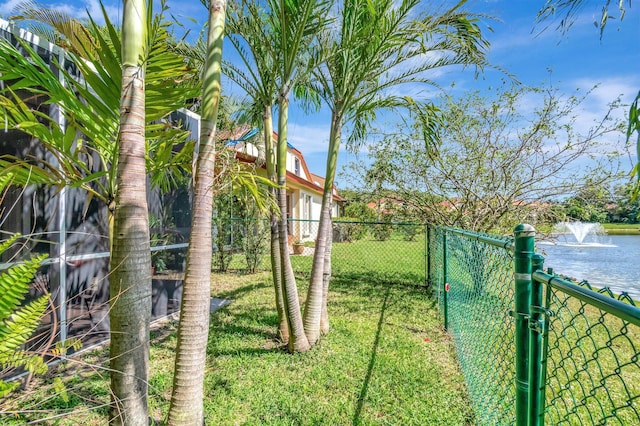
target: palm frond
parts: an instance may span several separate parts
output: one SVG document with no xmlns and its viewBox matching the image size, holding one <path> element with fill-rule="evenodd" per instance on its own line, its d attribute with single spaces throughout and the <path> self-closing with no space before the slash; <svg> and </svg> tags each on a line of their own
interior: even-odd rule
<svg viewBox="0 0 640 426">
<path fill-rule="evenodd" d="M 67 56 L 79 72 L 80 78 L 53 59 L 52 68 L 26 43 L 19 41 L 20 51 L 5 40 L 0 40 L 0 79 L 8 83 L 0 100 L 0 117 L 11 127 L 39 139 L 58 164 L 54 167 L 40 159 L 34 159 L 21 165 L 17 164 L 24 160 L 5 156 L 2 160 L 8 167 L 11 161 L 17 162 L 10 167 L 18 176 L 16 183 L 45 183 L 81 187 L 102 201 L 109 201 L 115 192 L 114 170 L 117 166 L 117 150 L 116 137 L 119 125 L 120 90 L 121 80 L 120 37 L 102 5 L 105 26 L 100 26 L 90 17 L 82 32 L 91 36 L 74 39 L 75 47 Z M 149 20 L 151 26 L 147 61 L 146 100 L 147 136 L 159 139 L 164 136 L 152 129 L 156 122 L 177 109 L 186 105 L 186 101 L 196 97 L 198 92 L 194 85 L 184 83 L 193 77 L 183 57 L 170 48 L 168 24 L 161 16 L 155 16 Z M 163 175 L 152 180 L 157 183 L 162 182 L 172 173 L 179 173 L 192 162 L 187 157 L 189 150 L 182 147 L 175 152 L 179 153 L 168 162 L 164 155 L 148 155 L 149 170 Z M 40 111 L 32 110 L 23 100 L 25 91 L 30 96 L 39 96 L 48 104 L 57 104 L 65 118 L 65 126 L 61 127 L 57 120 Z M 29 16 L 41 17 L 61 31 L 83 24 L 79 21 L 70 23 L 65 21 L 68 17 L 42 9 Z M 166 135 L 167 139 L 181 144 L 188 131 L 172 128 Z M 65 85 L 54 72 L 55 67 L 64 75 Z M 161 145 L 149 143 L 150 149 Z M 154 165 L 155 158 L 163 160 Z"/>
<path fill-rule="evenodd" d="M 48 40 L 61 47 L 69 51 L 74 52 L 86 57 L 94 54 L 92 35 L 88 32 L 84 23 L 74 18 L 61 9 L 57 8 L 50 8 L 35 1 L 28 0 L 18 4 L 15 8 L 17 15 L 12 16 L 10 19 L 18 21 L 24 20 L 33 21 L 29 27 L 30 31 L 44 39 Z"/>
<path fill-rule="evenodd" d="M 0 273 L 0 367 L 5 368 L 16 368 L 23 367 L 28 371 L 41 374 L 46 371 L 47 367 L 41 356 L 30 354 L 20 349 L 33 333 L 40 323 L 48 302 L 48 295 L 42 296 L 22 306 L 26 295 L 29 291 L 29 286 L 43 259 L 47 256 L 42 255 L 13 266 Z M 6 251 L 16 240 L 20 236 L 16 234 L 0 244 L 0 255 Z M 0 380 L 0 397 L 4 396 L 17 387 Z"/>
</svg>

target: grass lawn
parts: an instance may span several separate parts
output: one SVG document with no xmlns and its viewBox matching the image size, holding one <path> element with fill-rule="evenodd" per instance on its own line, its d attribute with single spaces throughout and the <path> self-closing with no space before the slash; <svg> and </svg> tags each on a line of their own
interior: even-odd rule
<svg viewBox="0 0 640 426">
<path fill-rule="evenodd" d="M 614 224 L 602 224 L 602 225 L 609 235 L 640 235 L 640 224 L 628 224 L 616 223 Z"/>
<path fill-rule="evenodd" d="M 330 293 L 331 332 L 306 354 L 287 354 L 275 339 L 276 318 L 273 291 L 268 272 L 253 275 L 213 274 L 212 296 L 229 299 L 233 302 L 212 315 L 205 385 L 205 423 L 212 425 L 473 425 L 474 418 L 450 338 L 444 333 L 434 301 L 420 286 L 393 283 L 418 277 L 423 267 L 416 259 L 423 255 L 423 243 L 397 241 L 399 250 L 405 244 L 413 249 L 413 255 L 388 255 L 385 260 L 366 255 L 377 241 L 366 241 L 348 244 L 350 250 L 361 250 L 371 267 L 346 268 L 353 260 L 336 261 Z M 99 368 L 105 365 L 106 353 L 102 351 L 69 362 L 58 370 L 65 376 L 68 398 L 66 402 L 47 380 L 36 382 L 31 391 L 19 393 L 0 403 L 0 424 L 16 424 L 57 415 L 49 424 L 74 425 L 105 424 L 108 395 L 108 374 Z M 171 322 L 154 332 L 151 358 L 150 401 L 152 416 L 160 423 L 166 416 L 171 389 L 176 323 Z M 307 283 L 306 276 L 298 274 L 302 301 Z M 393 274 L 386 265 L 405 265 L 403 273 Z M 309 260 L 294 255 L 300 273 Z M 334 253 L 347 248 L 335 243 Z M 20 411 L 22 414 L 8 415 L 6 411 Z"/>
</svg>

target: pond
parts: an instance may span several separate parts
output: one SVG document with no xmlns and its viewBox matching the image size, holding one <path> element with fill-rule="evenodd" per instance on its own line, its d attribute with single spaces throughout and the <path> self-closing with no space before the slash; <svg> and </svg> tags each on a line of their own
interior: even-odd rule
<svg viewBox="0 0 640 426">
<path fill-rule="evenodd" d="M 555 273 L 569 276 L 578 280 L 587 280 L 592 286 L 601 287 L 608 286 L 616 294 L 626 291 L 633 298 L 640 301 L 640 236 L 620 235 L 602 236 L 598 243 L 591 243 L 582 245 L 559 242 L 555 244 L 543 241 L 537 243 L 537 251 L 545 256 L 545 269 L 551 267 Z"/>
</svg>

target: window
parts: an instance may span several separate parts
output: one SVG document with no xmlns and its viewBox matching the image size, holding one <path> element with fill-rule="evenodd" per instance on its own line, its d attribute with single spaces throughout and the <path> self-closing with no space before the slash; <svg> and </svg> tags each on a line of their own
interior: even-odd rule
<svg viewBox="0 0 640 426">
<path fill-rule="evenodd" d="M 312 198 L 309 194 L 304 194 L 303 201 L 303 220 L 304 218 L 303 227 L 303 236 L 310 236 L 310 223 L 312 212 Z"/>
<path fill-rule="evenodd" d="M 297 158 L 295 158 L 294 163 L 294 171 L 295 175 L 300 176 L 300 160 Z"/>
</svg>

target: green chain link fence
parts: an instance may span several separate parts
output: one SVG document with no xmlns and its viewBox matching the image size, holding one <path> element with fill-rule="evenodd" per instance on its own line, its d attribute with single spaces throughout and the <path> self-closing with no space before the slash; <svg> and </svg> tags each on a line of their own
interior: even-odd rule
<svg viewBox="0 0 640 426">
<path fill-rule="evenodd" d="M 535 272 L 534 277 L 535 281 L 544 285 L 546 314 L 549 332 L 543 336 L 543 345 L 546 350 L 546 392 L 544 418 L 549 424 L 566 425 L 580 424 L 589 425 L 640 425 L 640 309 L 636 308 L 633 300 L 626 295 L 616 296 L 606 288 L 595 291 L 586 283 L 578 283 L 542 272 Z"/>
<path fill-rule="evenodd" d="M 338 219 L 333 221 L 332 250 L 332 277 L 336 279 L 347 279 L 356 280 L 360 277 L 372 278 L 379 282 L 397 285 L 426 286 L 425 258 L 426 254 L 425 235 L 425 227 L 415 223 L 364 222 L 342 221 Z M 296 275 L 307 278 L 310 274 L 314 251 L 313 242 L 317 233 L 318 222 L 290 220 L 289 225 L 294 240 L 301 240 L 305 246 L 304 251 L 291 257 L 292 266 Z M 295 253 L 292 245 L 290 251 Z"/>
<path fill-rule="evenodd" d="M 543 257 L 534 253 L 534 230 L 530 226 L 517 226 L 515 239 L 473 233 L 451 228 L 428 228 L 428 278 L 436 293 L 445 324 L 453 338 L 479 424 L 486 425 L 512 424 L 523 425 L 561 424 L 572 425 L 640 425 L 640 311 L 626 294 L 616 296 L 608 289 L 594 290 L 586 283 L 574 283 L 549 271 L 543 273 Z"/>
<path fill-rule="evenodd" d="M 543 269 L 543 257 L 534 252 L 534 229 L 526 225 L 517 226 L 516 238 L 475 233 L 453 228 L 424 226 L 408 223 L 333 221 L 332 279 L 356 280 L 360 278 L 395 285 L 429 286 L 434 291 L 446 328 L 452 337 L 479 425 L 633 425 L 640 424 L 640 310 L 627 295 L 616 296 L 608 289 L 594 290 L 586 283 L 576 283 Z M 297 276 L 305 280 L 310 274 L 318 222 L 289 220 L 291 263 Z M 235 256 L 241 256 L 244 246 L 256 239 L 268 245 L 268 227 L 252 224 L 243 228 L 236 224 L 238 232 L 233 238 L 220 234 L 219 247 L 236 247 Z M 262 261 L 263 268 L 268 269 L 268 261 Z M 261 252 L 267 257 L 268 246 Z"/>
<path fill-rule="evenodd" d="M 513 305 L 514 296 L 513 285 L 513 253 L 504 247 L 510 245 L 511 241 L 479 234 L 472 234 L 450 228 L 432 228 L 429 233 L 430 281 L 434 286 L 445 321 L 445 326 L 452 336 L 479 424 L 512 424 L 515 417 L 514 364 L 515 356 L 514 343 L 514 325 L 508 314 Z"/>
<path fill-rule="evenodd" d="M 413 223 L 373 222 L 342 221 L 337 219 L 333 221 L 332 246 L 332 277 L 342 279 L 357 279 L 365 276 L 370 280 L 396 285 L 426 286 L 426 261 L 425 226 Z M 219 271 L 235 270 L 239 271 L 266 270 L 270 269 L 269 255 L 270 235 L 269 223 L 265 220 L 227 218 L 215 222 L 213 236 L 213 268 Z M 292 266 L 296 275 L 303 279 L 310 277 L 319 221 L 290 219 L 288 227 L 289 240 L 288 244 Z"/>
</svg>

